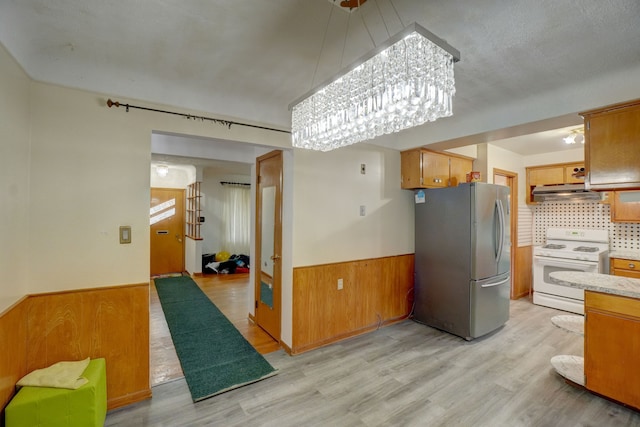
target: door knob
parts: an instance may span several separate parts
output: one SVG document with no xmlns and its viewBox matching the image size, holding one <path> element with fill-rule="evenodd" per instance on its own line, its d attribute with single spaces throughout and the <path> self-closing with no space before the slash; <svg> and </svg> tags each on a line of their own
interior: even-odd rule
<svg viewBox="0 0 640 427">
<path fill-rule="evenodd" d="M 271 258 L 271 260 L 275 261 L 280 259 L 281 257 L 278 255 L 273 255 L 269 258 Z"/>
<path fill-rule="evenodd" d="M 182 242 L 182 237 L 181 239 L 180 235 L 176 234 L 176 240 L 178 240 L 178 242 Z"/>
</svg>

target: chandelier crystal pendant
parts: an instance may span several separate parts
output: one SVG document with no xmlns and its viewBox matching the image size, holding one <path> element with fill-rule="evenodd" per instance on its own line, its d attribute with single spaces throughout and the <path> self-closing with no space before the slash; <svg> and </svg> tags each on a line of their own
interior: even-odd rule
<svg viewBox="0 0 640 427">
<path fill-rule="evenodd" d="M 412 127 L 452 115 L 452 99 L 455 93 L 455 85 L 453 63 L 459 61 L 460 53 L 420 25 L 413 23 L 333 78 L 295 101 L 289 106 L 292 111 L 292 138 L 294 147 L 327 151 Z"/>
</svg>

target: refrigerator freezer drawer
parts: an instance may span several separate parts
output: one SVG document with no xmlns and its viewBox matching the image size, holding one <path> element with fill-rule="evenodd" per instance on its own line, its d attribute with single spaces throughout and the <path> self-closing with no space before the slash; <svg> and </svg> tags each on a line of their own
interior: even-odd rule
<svg viewBox="0 0 640 427">
<path fill-rule="evenodd" d="M 493 331 L 504 325 L 509 318 L 510 288 L 510 275 L 503 275 L 480 281 L 470 281 L 471 292 L 470 299 L 470 332 L 471 338 L 477 338 Z"/>
</svg>

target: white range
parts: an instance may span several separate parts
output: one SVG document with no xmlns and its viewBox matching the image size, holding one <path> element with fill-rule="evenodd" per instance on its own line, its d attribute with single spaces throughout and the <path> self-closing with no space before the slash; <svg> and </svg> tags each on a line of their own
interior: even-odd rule
<svg viewBox="0 0 640 427">
<path fill-rule="evenodd" d="M 559 228 L 549 228 L 546 233 L 546 244 L 534 247 L 533 252 L 533 303 L 541 305 L 584 315 L 584 290 L 566 287 L 554 284 L 549 278 L 549 274 L 556 271 L 576 271 L 609 274 L 609 236 L 606 230 Z"/>
</svg>

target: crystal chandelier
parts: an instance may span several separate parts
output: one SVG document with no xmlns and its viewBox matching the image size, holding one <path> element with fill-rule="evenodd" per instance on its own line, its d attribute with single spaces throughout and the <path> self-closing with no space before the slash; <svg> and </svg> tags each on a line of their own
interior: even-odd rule
<svg viewBox="0 0 640 427">
<path fill-rule="evenodd" d="M 459 52 L 420 25 L 413 23 L 352 65 L 337 76 L 291 103 L 293 147 L 327 151 L 412 127 L 452 115 L 452 98 L 455 92 L 453 63 L 459 61 Z"/>
</svg>

